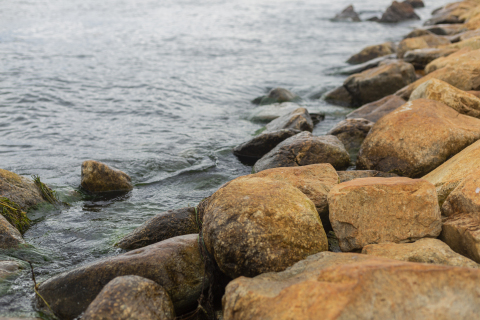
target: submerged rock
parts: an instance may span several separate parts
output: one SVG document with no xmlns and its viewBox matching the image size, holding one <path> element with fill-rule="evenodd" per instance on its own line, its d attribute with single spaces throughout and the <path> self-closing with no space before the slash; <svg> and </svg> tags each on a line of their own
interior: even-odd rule
<svg viewBox="0 0 480 320">
<path fill-rule="evenodd" d="M 278 131 L 284 129 L 291 129 L 301 131 L 307 131 L 312 132 L 314 127 L 313 122 L 307 109 L 305 108 L 299 108 L 295 110 L 272 121 L 266 125 L 266 133 Z"/>
<path fill-rule="evenodd" d="M 312 201 L 298 189 L 288 183 L 276 180 L 251 176 L 236 178 L 217 191 L 208 199 L 203 211 L 203 234 L 206 247 L 217 263 L 221 271 L 232 278 L 236 278 L 240 276 L 255 276 L 264 272 L 281 271 L 312 254 L 328 250 L 327 238 L 318 214 Z"/>
<path fill-rule="evenodd" d="M 279 144 L 256 163 L 254 167 L 254 172 L 259 172 L 267 169 L 281 167 L 293 167 L 321 163 L 330 163 L 337 169 L 344 169 L 348 167 L 350 163 L 350 158 L 345 148 L 338 138 L 333 136 L 322 136 L 320 137 L 314 136 L 309 132 L 303 132 L 287 139 Z"/>
<path fill-rule="evenodd" d="M 475 262 L 480 263 L 480 223 L 478 213 L 474 215 L 466 214 L 453 215 L 444 221 L 440 238 L 443 241 L 454 251 L 475 261 Z"/>
<path fill-rule="evenodd" d="M 415 19 L 416 20 L 420 20 L 420 18 L 415 12 L 411 4 L 405 1 L 401 2 L 393 1 L 390 7 L 387 8 L 387 9 L 378 22 L 385 23 L 395 23 L 407 20 Z"/>
<path fill-rule="evenodd" d="M 337 172 L 339 179 L 339 183 L 341 183 L 361 178 L 369 178 L 373 177 L 384 178 L 398 177 L 398 175 L 392 173 L 388 173 L 372 170 L 356 170 L 354 171 L 339 171 Z"/>
<path fill-rule="evenodd" d="M 354 64 L 361 64 L 376 58 L 386 56 L 392 54 L 396 52 L 395 44 L 392 42 L 387 42 L 377 45 L 367 46 L 358 53 L 350 57 L 347 61 L 347 63 Z"/>
<path fill-rule="evenodd" d="M 456 49 L 446 48 L 426 48 L 424 49 L 416 49 L 411 51 L 407 51 L 404 56 L 404 61 L 412 64 L 417 70 L 421 70 L 425 68 L 429 63 L 439 58 L 448 56 L 458 51 Z"/>
<path fill-rule="evenodd" d="M 0 249 L 8 249 L 17 248 L 21 245 L 25 243 L 19 231 L 14 227 L 0 214 Z"/>
<path fill-rule="evenodd" d="M 286 103 L 267 105 L 256 108 L 252 111 L 248 117 L 248 120 L 252 121 L 267 122 L 271 121 L 275 119 L 291 112 L 301 107 L 297 103 L 284 102 Z"/>
<path fill-rule="evenodd" d="M 352 161 L 355 161 L 359 150 L 361 145 L 371 129 L 373 127 L 374 123 L 362 118 L 355 118 L 353 119 L 348 119 L 344 120 L 337 124 L 334 128 L 330 130 L 327 134 L 335 136 L 342 142 L 345 148 L 349 153 Z"/>
<path fill-rule="evenodd" d="M 193 234 L 173 238 L 110 258 L 104 259 L 57 275 L 47 280 L 39 285 L 38 291 L 47 302 L 58 317 L 69 320 L 78 317 L 90 304 L 105 286 L 116 277 L 130 275 L 137 275 L 151 280 L 162 286 L 169 293 L 175 308 L 175 312 L 180 315 L 193 309 L 196 305 L 203 288 L 202 284 L 204 280 L 204 265 L 198 243 L 198 234 Z M 208 286 L 208 279 L 205 279 L 205 286 Z M 36 300 L 41 304 L 41 300 Z"/>
<path fill-rule="evenodd" d="M 324 98 L 325 100 L 326 101 L 332 104 L 347 107 L 351 106 L 353 102 L 351 94 L 346 90 L 346 89 L 343 85 L 339 87 L 338 87 L 331 91 L 327 92 Z"/>
<path fill-rule="evenodd" d="M 404 58 L 405 53 L 412 50 L 419 49 L 434 48 L 438 46 L 442 46 L 449 45 L 451 42 L 447 38 L 435 35 L 426 35 L 418 37 L 412 38 L 408 38 L 401 41 L 398 46 L 397 55 L 399 59 Z"/>
<path fill-rule="evenodd" d="M 0 197 L 4 197 L 9 199 L 17 204 L 25 211 L 32 207 L 44 202 L 45 202 L 40 191 L 32 180 L 26 178 L 18 175 L 12 172 L 6 170 L 0 169 Z"/>
<path fill-rule="evenodd" d="M 124 320 L 136 319 L 155 320 L 159 319 L 166 320 L 175 320 L 175 311 L 171 300 L 167 292 L 159 285 L 153 281 L 137 276 L 124 276 L 115 278 L 106 285 L 89 306 L 81 320 L 103 320 L 107 319 Z"/>
<path fill-rule="evenodd" d="M 368 178 L 358 179 L 339 184 L 332 189 L 328 196 L 331 223 L 340 245 L 341 251 L 349 251 L 361 249 L 366 245 L 387 242 L 393 242 L 397 243 L 408 242 L 427 237 L 437 238 L 441 231 L 441 216 L 434 185 L 424 180 L 400 177 L 396 178 Z"/>
<path fill-rule="evenodd" d="M 290 102 L 299 101 L 300 97 L 288 90 L 283 88 L 275 88 L 270 91 L 266 96 L 259 97 L 253 100 L 252 103 L 262 105 L 267 105 L 277 103 Z"/>
<path fill-rule="evenodd" d="M 0 282 L 6 279 L 11 277 L 16 274 L 18 274 L 21 269 L 23 269 L 22 265 L 18 262 L 14 261 L 0 261 Z"/>
<path fill-rule="evenodd" d="M 360 22 L 361 20 L 359 16 L 355 11 L 353 5 L 351 5 L 346 8 L 340 13 L 335 16 L 335 17 L 330 20 L 335 22 L 342 21 L 356 22 Z"/>
<path fill-rule="evenodd" d="M 404 37 L 403 39 L 414 38 L 415 38 L 427 35 L 433 35 L 433 33 L 425 29 L 415 29 L 405 36 Z"/>
<path fill-rule="evenodd" d="M 133 186 L 131 182 L 131 178 L 124 172 L 111 168 L 103 163 L 91 160 L 87 160 L 82 163 L 81 176 L 81 187 L 90 192 L 111 192 L 116 191 L 123 192 L 132 190 Z"/>
<path fill-rule="evenodd" d="M 384 116 L 388 114 L 401 106 L 407 102 L 400 97 L 395 95 L 389 95 L 389 96 L 365 105 L 353 111 L 347 115 L 347 119 L 363 118 L 374 123 Z"/>
</svg>

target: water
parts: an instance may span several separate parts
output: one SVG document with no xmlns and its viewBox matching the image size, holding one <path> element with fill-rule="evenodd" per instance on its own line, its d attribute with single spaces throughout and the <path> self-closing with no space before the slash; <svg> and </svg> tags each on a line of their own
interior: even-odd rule
<svg viewBox="0 0 480 320">
<path fill-rule="evenodd" d="M 63 0 L 0 1 L 0 167 L 27 176 L 37 174 L 73 206 L 67 209 L 44 207 L 29 214 L 35 223 L 23 237 L 33 248 L 17 251 L 0 251 L 0 259 L 27 258 L 34 261 L 37 280 L 42 281 L 56 274 L 94 260 L 120 253 L 112 244 L 149 218 L 165 210 L 196 204 L 226 181 L 251 172 L 251 167 L 245 166 L 232 155 L 232 148 L 250 138 L 263 125 L 245 120 L 254 107 L 249 101 L 280 85 L 304 97 L 302 104 L 311 110 L 327 113 L 327 119 L 316 127 L 314 134 L 324 134 L 350 110 L 307 98 L 314 93 L 324 92 L 341 84 L 345 78 L 331 72 L 364 46 L 398 39 L 422 22 L 415 21 L 394 25 L 371 23 L 333 23 L 328 20 L 349 4 L 352 0 L 271 0 L 165 0 L 161 1 L 141 0 L 68 1 Z M 129 195 L 116 199 L 86 198 L 75 192 L 80 183 L 80 165 L 87 158 L 101 161 L 129 173 L 136 187 Z M 18 277 L 0 284 L 0 316 L 39 316 L 32 304 L 32 282 L 27 268 Z M 363 0 L 354 5 L 365 19 L 378 13 L 389 5 L 390 0 Z M 447 0 L 427 0 L 427 8 L 416 11 L 425 20 L 433 8 L 446 4 Z"/>
</svg>

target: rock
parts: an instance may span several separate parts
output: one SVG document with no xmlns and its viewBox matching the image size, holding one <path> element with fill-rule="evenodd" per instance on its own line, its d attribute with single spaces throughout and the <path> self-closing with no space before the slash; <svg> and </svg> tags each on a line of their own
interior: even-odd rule
<svg viewBox="0 0 480 320">
<path fill-rule="evenodd" d="M 327 238 L 318 214 L 312 201 L 298 189 L 288 183 L 269 179 L 248 176 L 235 179 L 221 188 L 208 199 L 203 211 L 203 234 L 206 247 L 217 263 L 221 271 L 233 279 L 242 276 L 252 277 L 262 273 L 283 270 L 288 267 L 312 254 L 328 250 Z"/>
<path fill-rule="evenodd" d="M 0 261 L 0 282 L 18 273 L 23 268 L 21 264 L 15 261 Z"/>
<path fill-rule="evenodd" d="M 395 95 L 390 95 L 386 97 L 371 103 L 365 105 L 353 111 L 347 115 L 347 119 L 359 118 L 363 118 L 370 121 L 375 123 L 381 118 L 406 103 L 406 101 L 399 97 Z"/>
<path fill-rule="evenodd" d="M 306 108 L 299 108 L 291 112 L 272 121 L 266 125 L 266 132 L 275 132 L 284 129 L 291 129 L 301 131 L 307 131 L 312 132 L 314 127 L 313 122 Z"/>
<path fill-rule="evenodd" d="M 461 59 L 466 58 L 466 60 L 472 60 L 468 58 L 472 55 L 470 55 L 465 56 L 465 55 L 473 50 L 470 48 L 463 48 L 454 53 L 449 55 L 449 56 L 438 58 L 435 60 L 429 63 L 425 68 L 425 72 L 428 74 L 445 67 L 448 65 L 457 65 L 460 60 Z M 475 54 L 472 58 L 476 58 L 476 54 L 480 54 L 480 50 L 479 52 L 475 52 Z"/>
<path fill-rule="evenodd" d="M 476 29 L 478 30 L 473 30 L 467 31 L 458 35 L 458 41 L 454 41 L 457 42 L 464 41 L 470 39 L 478 37 L 480 37 L 480 29 Z M 453 40 L 452 42 L 454 42 Z"/>
<path fill-rule="evenodd" d="M 401 41 L 398 46 L 397 55 L 399 59 L 404 58 L 405 53 L 417 49 L 434 48 L 439 46 L 452 44 L 447 38 L 435 35 L 425 35 L 420 37 L 412 38 L 408 38 Z"/>
<path fill-rule="evenodd" d="M 300 100 L 300 97 L 288 90 L 283 88 L 275 88 L 270 91 L 268 95 L 257 98 L 251 102 L 255 104 L 266 105 L 277 103 L 290 102 L 295 102 Z"/>
<path fill-rule="evenodd" d="M 0 214 L 0 249 L 6 249 L 17 248 L 21 245 L 25 243 L 19 231 L 14 227 Z"/>
<path fill-rule="evenodd" d="M 170 320 L 175 320 L 175 311 L 171 300 L 167 292 L 159 285 L 153 281 L 137 276 L 120 276 L 109 282 L 90 305 L 82 317 L 82 320 L 99 320 L 110 319 L 123 320 L 136 319 L 155 320 L 159 319 Z"/>
<path fill-rule="evenodd" d="M 355 64 L 361 64 L 376 58 L 392 54 L 396 52 L 395 48 L 395 44 L 392 42 L 387 42 L 377 45 L 368 46 L 360 51 L 359 53 L 355 54 L 348 59 L 346 63 Z"/>
<path fill-rule="evenodd" d="M 440 234 L 442 225 L 435 187 L 427 181 L 419 179 L 399 178 L 362 178 L 339 184 L 330 191 L 328 198 L 331 224 L 336 235 L 339 240 L 339 244 L 342 251 L 350 251 L 362 249 L 365 245 L 386 242 L 393 242 L 397 243 L 408 242 L 427 237 L 436 237 Z"/>
<path fill-rule="evenodd" d="M 477 97 L 478 98 L 480 98 L 480 91 L 465 91 L 468 93 Z"/>
<path fill-rule="evenodd" d="M 430 79 L 430 80 L 420 85 L 410 96 L 410 101 L 418 99 L 428 99 L 441 102 L 462 114 L 477 118 L 480 118 L 480 99 L 473 95 L 458 89 L 441 80 L 435 79 Z"/>
<path fill-rule="evenodd" d="M 175 312 L 180 315 L 195 308 L 198 299 L 202 291 L 202 285 L 204 274 L 204 265 L 198 244 L 198 234 L 193 234 L 173 238 L 139 249 L 113 257 L 101 260 L 57 275 L 40 284 L 38 291 L 48 303 L 58 317 L 62 319 L 74 319 L 87 309 L 90 304 L 105 286 L 114 278 L 127 275 L 137 275 L 151 280 L 162 286 L 169 293 L 175 308 Z M 207 278 L 204 285 L 209 286 Z"/>
<path fill-rule="evenodd" d="M 382 16 L 378 22 L 385 23 L 395 23 L 407 20 L 415 19 L 416 20 L 420 20 L 420 18 L 415 12 L 411 4 L 407 2 L 401 2 L 393 1 L 390 7 L 388 7 L 386 11 Z"/>
<path fill-rule="evenodd" d="M 412 243 L 406 243 L 400 244 L 390 243 L 374 244 L 363 247 L 362 253 L 364 254 L 387 258 L 396 260 L 422 263 L 437 264 L 460 267 L 473 268 L 480 268 L 480 265 L 471 260 L 464 257 L 456 253 L 447 245 L 438 239 L 424 238 Z"/>
<path fill-rule="evenodd" d="M 456 49 L 459 50 L 464 48 L 468 48 L 472 50 L 476 50 L 480 49 L 480 36 L 476 36 L 478 37 L 473 37 L 456 43 L 449 45 L 448 48 Z M 475 60 L 478 60 L 478 57 L 476 57 L 477 59 Z"/>
<path fill-rule="evenodd" d="M 404 61 L 410 63 L 417 69 L 421 70 L 425 68 L 428 64 L 436 59 L 447 56 L 456 52 L 456 49 L 444 48 L 439 49 L 437 48 L 427 48 L 423 49 L 416 49 L 411 51 L 407 51 L 404 56 Z"/>
<path fill-rule="evenodd" d="M 274 148 L 280 143 L 285 140 L 301 132 L 300 131 L 291 129 L 285 129 L 277 131 L 262 133 L 248 141 L 234 148 L 233 152 L 235 155 L 243 160 L 250 160 L 250 159 L 255 161 L 259 159 L 269 152 Z"/>
<path fill-rule="evenodd" d="M 407 2 L 409 4 L 414 8 L 420 8 L 425 7 L 425 5 L 423 1 L 421 0 L 406 0 L 403 2 Z"/>
<path fill-rule="evenodd" d="M 331 91 L 326 94 L 324 100 L 332 104 L 341 106 L 348 107 L 352 105 L 352 97 L 348 91 L 347 91 L 343 85 Z"/>
<path fill-rule="evenodd" d="M 362 145 L 357 160 L 357 169 L 376 170 L 393 173 L 414 178 L 420 177 L 435 169 L 448 159 L 480 138 L 480 120 L 467 116 L 459 114 L 453 109 L 438 101 L 422 99 L 418 99 L 407 103 L 400 108 L 384 117 L 376 123 Z"/>
<path fill-rule="evenodd" d="M 87 160 L 82 163 L 81 174 L 81 187 L 90 192 L 111 192 L 116 191 L 123 192 L 132 190 L 133 186 L 131 182 L 131 178 L 124 172 L 111 168 L 103 163 L 91 160 Z"/>
<path fill-rule="evenodd" d="M 338 138 L 333 136 L 324 136 L 320 137 L 314 136 L 309 132 L 303 132 L 283 141 L 268 153 L 258 160 L 254 167 L 254 172 L 259 172 L 267 169 L 281 167 L 294 167 L 322 163 L 330 163 L 337 169 L 344 169 L 348 167 L 350 163 L 350 158 L 345 148 Z"/>
<path fill-rule="evenodd" d="M 171 210 L 161 213 L 148 220 L 142 225 L 126 236 L 116 244 L 116 246 L 125 250 L 130 250 L 137 249 L 168 239 L 179 236 L 198 233 L 199 229 L 197 223 L 197 217 L 195 207 L 188 207 L 184 208 Z"/>
<path fill-rule="evenodd" d="M 256 108 L 252 111 L 248 117 L 248 120 L 253 121 L 265 122 L 269 122 L 275 119 L 291 112 L 301 107 L 297 103 L 284 102 L 286 103 L 268 105 Z"/>
<path fill-rule="evenodd" d="M 463 32 L 467 30 L 464 24 L 440 24 L 438 25 L 434 25 L 426 28 L 428 31 L 437 35 L 445 36 L 449 36 L 458 34 Z"/>
<path fill-rule="evenodd" d="M 334 128 L 330 130 L 327 134 L 335 136 L 342 142 L 345 148 L 348 152 L 352 161 L 355 161 L 359 150 L 362 143 L 372 127 L 373 127 L 374 123 L 362 118 L 355 118 L 353 119 L 348 119 L 344 120 L 337 124 Z"/>
<path fill-rule="evenodd" d="M 402 39 L 415 38 L 427 35 L 434 35 L 433 33 L 425 29 L 415 29 L 412 31 Z"/>
<path fill-rule="evenodd" d="M 277 168 L 264 170 L 264 171 L 251 175 L 252 177 L 265 178 L 286 182 L 297 188 L 309 198 L 313 202 L 320 217 L 325 231 L 327 232 L 332 230 L 329 218 L 328 204 L 327 197 L 330 190 L 338 183 L 339 177 L 331 164 L 316 164 L 299 167 Z"/>
<path fill-rule="evenodd" d="M 361 21 L 360 17 L 358 15 L 355 11 L 353 5 L 351 5 L 346 8 L 340 13 L 335 16 L 331 21 L 335 21 L 336 22 L 340 21 L 359 22 Z"/>
<path fill-rule="evenodd" d="M 339 171 L 337 172 L 339 179 L 339 183 L 341 183 L 361 178 L 367 178 L 374 177 L 385 178 L 398 177 L 398 175 L 392 173 L 388 173 L 372 170 L 359 170 L 357 171 Z"/>
<path fill-rule="evenodd" d="M 381 64 L 379 67 L 367 70 L 359 74 L 352 75 L 345 80 L 344 86 L 351 95 L 353 100 L 353 105 L 361 105 L 378 100 L 394 93 L 400 89 L 412 83 L 416 80 L 415 69 L 411 64 L 400 61 L 390 63 L 388 64 Z"/>
<path fill-rule="evenodd" d="M 478 213 L 476 217 L 468 214 L 458 214 L 450 217 L 444 221 L 440 238 L 443 241 L 454 251 L 473 260 L 478 263 L 480 263 L 480 223 L 478 219 Z"/>
<path fill-rule="evenodd" d="M 243 277 L 236 279 L 228 284 L 223 300 L 224 320 L 260 319 L 265 320 L 290 319 L 301 320 L 320 319 L 325 320 L 358 319 L 380 320 L 391 319 L 433 320 L 440 319 L 468 320 L 477 318 L 480 311 L 480 290 L 478 286 L 480 279 L 480 271 L 476 269 L 406 262 L 359 254 L 323 252 L 299 262 L 284 272 L 263 274 L 252 279 Z"/>
<path fill-rule="evenodd" d="M 43 198 L 41 193 L 32 180 L 25 178 L 14 173 L 6 170 L 0 169 L 0 197 L 5 197 L 19 205 L 25 212 L 30 208 L 39 204 L 45 202 Z"/>
<path fill-rule="evenodd" d="M 349 75 L 363 72 L 363 71 L 377 67 L 383 62 L 387 62 L 387 63 L 391 60 L 397 60 L 397 56 L 394 52 L 394 54 L 387 55 L 376 58 L 360 64 L 353 65 L 346 67 L 343 68 L 338 71 L 338 74 L 342 74 Z M 340 90 L 340 88 L 345 88 L 342 86 L 334 90 Z M 347 91 L 347 96 L 351 98 Z M 342 93 L 340 91 L 339 94 L 341 94 Z M 335 97 L 334 94 L 333 97 Z"/>
<path fill-rule="evenodd" d="M 470 174 L 452 191 L 446 199 L 441 208 L 443 214 L 447 217 L 458 214 L 470 214 L 480 220 L 480 190 L 479 186 L 480 178 L 479 174 L 480 169 L 472 170 Z"/>
<path fill-rule="evenodd" d="M 459 24 L 464 22 L 466 20 L 462 16 L 469 11 L 475 8 L 477 4 L 475 2 L 467 1 L 457 2 L 448 4 L 442 8 L 434 11 L 432 18 L 426 21 L 423 25 L 430 26 L 428 25 L 447 24 Z"/>
</svg>

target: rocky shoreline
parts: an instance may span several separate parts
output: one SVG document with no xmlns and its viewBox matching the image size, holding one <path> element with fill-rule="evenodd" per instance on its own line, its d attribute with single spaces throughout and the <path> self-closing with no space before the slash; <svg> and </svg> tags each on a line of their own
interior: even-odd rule
<svg viewBox="0 0 480 320">
<path fill-rule="evenodd" d="M 314 125 L 323 119 L 321 114 L 311 114 L 297 103 L 301 98 L 281 87 L 251 102 L 258 105 L 250 118 L 269 122 L 258 135 L 233 149 L 235 156 L 253 165 L 253 173 L 228 182 L 196 206 L 163 212 L 149 220 L 114 245 L 126 252 L 54 276 L 35 286 L 35 305 L 52 318 L 67 319 L 289 319 L 477 319 L 480 312 L 480 173 L 480 64 L 480 0 L 468 0 L 447 5 L 434 11 L 424 28 L 414 30 L 397 44 L 391 42 L 368 47 L 348 59 L 353 66 L 342 71 L 348 76 L 342 85 L 323 97 L 331 103 L 357 108 L 325 136 L 313 136 Z M 26 211 L 45 202 L 66 206 L 38 177 L 32 181 L 0 168 L 0 203 L 3 213 L 0 217 L 0 247 L 14 250 L 29 245 L 22 239 L 20 222 L 8 216 L 6 211 L 16 213 L 20 219 Z M 126 193 L 134 188 L 127 174 L 96 161 L 87 160 L 81 166 L 81 187 L 86 192 L 105 195 Z M 394 1 L 381 18 L 369 20 L 385 24 L 418 18 L 414 11 L 422 1 L 410 0 L 401 3 Z M 0 261 L 0 279 L 14 276 L 24 265 L 9 261 Z M 360 21 L 351 5 L 332 21 Z"/>
</svg>

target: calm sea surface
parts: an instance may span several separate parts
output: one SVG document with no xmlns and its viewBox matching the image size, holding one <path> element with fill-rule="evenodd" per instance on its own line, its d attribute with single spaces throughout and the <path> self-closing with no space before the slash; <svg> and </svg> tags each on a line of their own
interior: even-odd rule
<svg viewBox="0 0 480 320">
<path fill-rule="evenodd" d="M 0 260 L 20 258 L 32 260 L 39 281 L 94 260 L 120 253 L 113 244 L 152 216 L 166 210 L 196 204 L 226 181 L 251 172 L 251 167 L 242 164 L 232 154 L 233 147 L 249 139 L 263 124 L 249 122 L 246 117 L 255 107 L 249 101 L 275 87 L 286 87 L 304 98 L 302 104 L 312 111 L 326 112 L 326 120 L 315 127 L 314 134 L 323 135 L 350 110 L 308 98 L 313 94 L 326 91 L 340 85 L 346 77 L 334 74 L 348 57 L 367 45 L 398 39 L 423 22 L 416 21 L 393 25 L 370 23 L 333 23 L 328 20 L 353 0 L 271 0 L 157 0 L 81 0 L 0 0 L 0 167 L 27 176 L 35 174 L 59 193 L 60 197 L 73 205 L 69 208 L 57 209 L 47 206 L 30 213 L 34 224 L 23 236 L 34 247 L 18 251 L 0 251 Z M 78 193 L 81 162 L 88 159 L 101 161 L 129 173 L 136 188 L 126 196 L 115 199 L 89 198 Z M 18 278 L 0 283 L 0 316 L 36 316 L 30 272 L 25 268 Z M 364 0 L 353 3 L 364 19 L 378 14 L 390 4 L 390 0 Z M 428 7 L 416 11 L 424 19 L 428 18 L 433 8 L 446 4 L 448 0 L 425 0 Z"/>
</svg>

